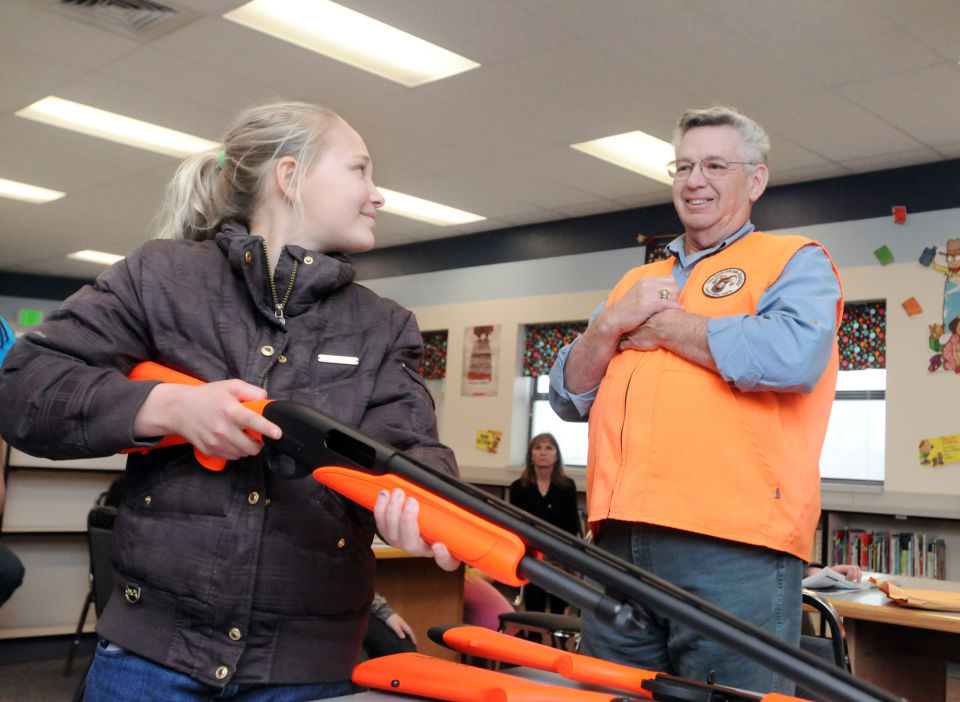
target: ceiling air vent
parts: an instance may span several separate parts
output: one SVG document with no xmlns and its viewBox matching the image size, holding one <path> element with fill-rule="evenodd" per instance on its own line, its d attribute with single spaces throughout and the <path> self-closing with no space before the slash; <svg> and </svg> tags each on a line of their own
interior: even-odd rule
<svg viewBox="0 0 960 702">
<path fill-rule="evenodd" d="M 80 21 L 142 40 L 151 40 L 186 24 L 201 16 L 198 12 L 181 8 L 170 2 L 159 3 L 153 0 L 57 0 L 54 6 L 60 12 Z"/>
</svg>

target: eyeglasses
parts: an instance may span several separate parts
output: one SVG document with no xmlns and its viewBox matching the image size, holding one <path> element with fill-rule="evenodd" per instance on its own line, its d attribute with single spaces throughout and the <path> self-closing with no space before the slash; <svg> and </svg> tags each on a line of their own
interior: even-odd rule
<svg viewBox="0 0 960 702">
<path fill-rule="evenodd" d="M 667 175 L 676 180 L 685 180 L 692 174 L 695 167 L 699 164 L 701 172 L 707 179 L 720 179 L 727 175 L 732 166 L 740 165 L 745 166 L 756 165 L 750 162 L 731 162 L 721 158 L 708 158 L 696 162 L 684 161 L 673 161 L 667 164 Z"/>
</svg>

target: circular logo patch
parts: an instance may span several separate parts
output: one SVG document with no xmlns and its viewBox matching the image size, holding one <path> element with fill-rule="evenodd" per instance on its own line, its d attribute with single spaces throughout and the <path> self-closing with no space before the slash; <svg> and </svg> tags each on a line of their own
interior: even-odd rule
<svg viewBox="0 0 960 702">
<path fill-rule="evenodd" d="M 711 275 L 704 284 L 702 289 L 704 294 L 712 298 L 718 298 L 730 295 L 734 293 L 742 287 L 745 282 L 745 273 L 741 269 L 733 268 L 728 268 Z"/>
</svg>

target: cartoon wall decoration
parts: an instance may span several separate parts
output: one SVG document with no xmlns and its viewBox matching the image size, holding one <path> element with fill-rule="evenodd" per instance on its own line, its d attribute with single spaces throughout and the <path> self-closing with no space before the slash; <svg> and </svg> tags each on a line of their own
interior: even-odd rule
<svg viewBox="0 0 960 702">
<path fill-rule="evenodd" d="M 946 251 L 941 253 L 936 246 L 926 247 L 920 256 L 919 263 L 944 275 L 944 293 L 941 319 L 927 326 L 929 330 L 928 343 L 934 355 L 930 357 L 928 370 L 933 373 L 939 369 L 960 373 L 960 238 L 947 240 Z"/>
<path fill-rule="evenodd" d="M 960 462 L 960 435 L 956 434 L 936 437 L 932 437 L 921 439 L 918 447 L 920 464 L 932 467 L 941 466 L 945 464 Z"/>
</svg>

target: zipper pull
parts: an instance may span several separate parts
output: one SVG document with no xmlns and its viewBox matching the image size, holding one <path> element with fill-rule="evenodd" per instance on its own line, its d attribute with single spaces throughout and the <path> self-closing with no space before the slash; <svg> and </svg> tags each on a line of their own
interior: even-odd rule
<svg viewBox="0 0 960 702">
<path fill-rule="evenodd" d="M 286 322 L 284 316 L 284 307 L 281 303 L 275 306 L 275 315 L 280 324 L 285 327 Z"/>
</svg>

